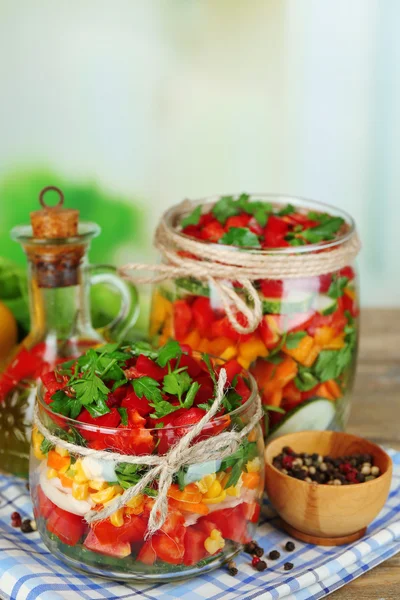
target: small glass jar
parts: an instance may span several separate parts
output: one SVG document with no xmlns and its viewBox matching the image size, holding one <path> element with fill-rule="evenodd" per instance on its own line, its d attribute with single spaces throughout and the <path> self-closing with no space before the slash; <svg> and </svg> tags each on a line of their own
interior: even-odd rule
<svg viewBox="0 0 400 600">
<path fill-rule="evenodd" d="M 154 286 L 150 323 L 150 337 L 157 346 L 172 337 L 196 350 L 235 360 L 252 373 L 258 383 L 266 415 L 263 426 L 266 439 L 270 440 L 284 434 L 304 430 L 321 429 L 343 430 L 348 420 L 352 387 L 356 365 L 359 313 L 357 276 L 353 263 L 319 276 L 297 277 L 276 280 L 268 279 L 252 281 L 262 303 L 262 319 L 254 332 L 243 335 L 234 330 L 228 319 L 218 291 L 213 284 L 190 276 L 166 280 Z M 280 209 L 291 203 L 301 214 L 315 211 L 343 218 L 346 230 L 333 240 L 299 246 L 267 249 L 237 248 L 238 252 L 280 256 L 311 256 L 339 248 L 348 241 L 355 231 L 354 221 L 348 214 L 334 207 L 317 202 L 294 197 L 266 195 L 257 195 L 249 199 L 267 202 Z M 179 219 L 176 207 L 172 207 L 164 216 L 167 229 L 176 235 L 188 238 L 179 230 Z M 232 247 L 195 239 L 198 243 L 213 247 L 216 256 L 221 252 Z M 208 210 L 219 198 L 208 198 L 201 204 L 204 211 Z M 246 296 L 235 281 L 229 281 L 232 288 L 246 301 Z"/>
<path fill-rule="evenodd" d="M 52 447 L 37 429 L 33 428 L 30 467 L 30 486 L 36 523 L 43 541 L 52 553 L 73 568 L 112 579 L 155 581 L 165 582 L 193 576 L 210 571 L 230 559 L 242 549 L 242 545 L 253 538 L 258 521 L 264 486 L 264 446 L 260 426 L 256 425 L 244 439 L 234 455 L 225 459 L 190 465 L 177 473 L 168 492 L 168 513 L 164 525 L 148 541 L 144 541 L 150 511 L 157 493 L 156 484 L 143 494 L 136 496 L 107 520 L 88 525 L 83 516 L 92 508 L 101 509 L 108 502 L 137 481 L 132 465 L 101 460 L 95 456 L 85 457 L 78 452 L 73 454 L 58 446 Z M 134 429 L 117 429 L 93 426 L 54 414 L 44 402 L 43 386 L 38 387 L 38 416 L 49 431 L 82 447 L 89 440 L 98 442 L 100 447 L 121 447 L 121 439 L 115 443 L 116 436 L 125 436 L 128 444 L 129 437 L 137 435 Z M 226 420 L 228 415 L 216 418 L 203 429 L 201 440 L 232 428 L 239 430 L 245 426 L 255 413 L 258 401 L 258 389 L 253 377 L 245 372 L 250 384 L 250 397 L 243 405 L 229 414 L 229 426 Z M 191 425 L 178 427 L 168 426 L 156 429 L 142 430 L 156 441 L 159 455 L 161 446 L 167 449 L 190 429 Z"/>
</svg>

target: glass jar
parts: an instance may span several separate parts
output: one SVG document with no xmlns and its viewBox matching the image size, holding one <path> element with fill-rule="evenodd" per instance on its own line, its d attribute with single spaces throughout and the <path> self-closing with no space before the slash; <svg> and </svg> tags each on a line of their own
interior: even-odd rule
<svg viewBox="0 0 400 600">
<path fill-rule="evenodd" d="M 51 447 L 37 429 L 33 429 L 30 466 L 30 486 L 36 522 L 43 541 L 52 553 L 73 568 L 109 578 L 166 582 L 207 572 L 230 559 L 242 549 L 242 545 L 253 538 L 258 521 L 264 485 L 264 446 L 260 426 L 256 425 L 242 442 L 235 454 L 225 459 L 189 465 L 176 474 L 168 492 L 168 513 L 164 526 L 145 542 L 149 514 L 157 491 L 154 483 L 144 494 L 136 496 L 107 520 L 88 525 L 83 517 L 91 508 L 102 509 L 106 503 L 136 482 L 134 468 L 126 463 L 117 463 L 71 453 L 59 447 Z M 87 441 L 101 440 L 101 447 L 114 447 L 115 435 L 135 436 L 135 430 L 92 426 L 54 414 L 44 402 L 43 387 L 38 388 L 38 415 L 41 421 L 51 432 L 80 446 L 85 446 Z M 256 410 L 258 394 L 257 386 L 250 374 L 245 374 L 249 380 L 251 394 L 244 404 L 230 413 L 230 428 L 241 429 L 249 422 Z M 167 448 L 190 430 L 191 425 L 144 430 Z M 201 435 L 201 440 L 226 430 L 226 414 L 206 425 Z"/>
<path fill-rule="evenodd" d="M 154 286 L 150 323 L 150 336 L 155 345 L 163 345 L 168 338 L 172 337 L 198 351 L 210 353 L 231 360 L 236 360 L 252 373 L 258 383 L 266 416 L 263 425 L 266 439 L 270 440 L 280 435 L 301 430 L 324 429 L 343 430 L 349 417 L 351 393 L 356 364 L 359 314 L 357 277 L 354 265 L 350 264 L 319 276 L 293 277 L 279 280 L 265 279 L 252 282 L 262 303 L 262 319 L 254 332 L 240 335 L 230 324 L 218 291 L 212 282 L 197 279 L 190 276 L 167 279 Z M 340 247 L 348 241 L 355 231 L 355 225 L 351 217 L 341 210 L 321 203 L 299 198 L 268 195 L 257 195 L 249 199 L 271 203 L 273 207 L 281 208 L 290 203 L 300 212 L 314 211 L 340 217 L 346 222 L 346 231 L 333 240 L 299 246 L 268 249 L 237 248 L 238 252 L 280 256 L 311 256 Z M 164 226 L 180 238 L 188 238 L 180 232 L 176 207 L 172 207 L 164 216 Z M 222 250 L 233 247 L 195 239 L 201 244 L 213 245 L 216 257 L 220 251 L 222 264 Z M 229 281 L 230 286 L 246 301 L 246 296 L 236 281 Z M 202 202 L 203 209 L 211 207 L 219 198 L 211 198 Z"/>
<path fill-rule="evenodd" d="M 12 229 L 12 238 L 22 244 L 28 259 L 28 273 L 31 329 L 28 335 L 12 353 L 0 377 L 0 470 L 24 477 L 28 477 L 29 465 L 29 445 L 33 409 L 38 378 L 51 369 L 59 362 L 78 356 L 88 348 L 109 341 L 121 339 L 137 318 L 138 306 L 136 288 L 123 281 L 116 273 L 115 267 L 106 265 L 89 265 L 87 258 L 90 241 L 100 233 L 100 228 L 95 223 L 80 223 L 76 237 L 61 239 L 39 239 L 33 236 L 31 226 L 20 226 Z M 104 283 L 114 287 L 121 296 L 120 314 L 108 325 L 99 330 L 94 329 L 91 323 L 89 297 L 90 285 Z"/>
</svg>

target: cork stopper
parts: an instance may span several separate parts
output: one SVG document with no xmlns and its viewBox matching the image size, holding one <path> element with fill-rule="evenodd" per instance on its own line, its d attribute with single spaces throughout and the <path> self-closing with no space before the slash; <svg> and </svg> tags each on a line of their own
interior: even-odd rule
<svg viewBox="0 0 400 600">
<path fill-rule="evenodd" d="M 63 207 L 64 199 L 63 193 L 58 187 L 52 186 L 47 186 L 40 192 L 39 201 L 43 208 L 39 210 L 31 212 L 30 215 L 33 233 L 33 236 L 39 239 L 56 239 L 72 237 L 76 236 L 78 232 L 79 211 L 75 209 L 67 209 Z M 57 204 L 53 206 L 46 205 L 44 196 L 50 191 L 56 192 L 59 196 L 59 200 Z"/>
<path fill-rule="evenodd" d="M 40 192 L 39 199 L 42 209 L 30 213 L 33 236 L 33 240 L 44 240 L 45 242 L 39 245 L 34 243 L 25 245 L 25 249 L 34 269 L 38 287 L 47 288 L 65 287 L 78 284 L 79 278 L 79 269 L 85 253 L 85 244 L 80 241 L 78 227 L 79 211 L 75 209 L 67 209 L 63 207 L 64 199 L 63 193 L 57 186 L 47 186 Z M 59 197 L 58 203 L 52 206 L 46 205 L 44 197 L 50 191 L 56 192 Z M 67 238 L 78 238 L 78 240 L 71 240 Z"/>
</svg>

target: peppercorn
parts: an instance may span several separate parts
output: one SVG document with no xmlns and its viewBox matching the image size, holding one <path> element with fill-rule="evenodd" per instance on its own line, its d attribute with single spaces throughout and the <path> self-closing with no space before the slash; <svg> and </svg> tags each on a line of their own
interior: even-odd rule
<svg viewBox="0 0 400 600">
<path fill-rule="evenodd" d="M 14 511 L 11 515 L 11 523 L 12 527 L 19 528 L 21 525 L 22 521 L 21 516 L 18 512 Z"/>
<path fill-rule="evenodd" d="M 233 576 L 236 576 L 238 572 L 238 570 L 234 561 L 230 560 L 227 565 L 228 571 L 228 573 Z"/>
<path fill-rule="evenodd" d="M 257 544 L 255 541 L 250 541 L 244 545 L 244 552 L 245 552 L 251 555 L 253 554 L 258 545 Z"/>
<path fill-rule="evenodd" d="M 264 554 L 264 550 L 259 546 L 258 545 L 254 551 L 254 555 L 260 558 Z"/>
<path fill-rule="evenodd" d="M 284 570 L 287 571 L 291 570 L 294 566 L 293 563 L 289 562 L 286 562 L 284 565 Z"/>
<path fill-rule="evenodd" d="M 286 551 L 291 552 L 295 550 L 295 545 L 292 541 L 288 541 L 285 545 L 285 549 Z"/>
<path fill-rule="evenodd" d="M 34 531 L 34 530 L 31 524 L 31 520 L 29 519 L 24 519 L 26 520 L 22 521 L 21 527 L 21 531 L 24 533 L 30 533 Z"/>
<path fill-rule="evenodd" d="M 260 562 L 260 558 L 254 555 L 252 559 L 252 566 L 254 566 L 254 567 Z"/>
<path fill-rule="evenodd" d="M 256 570 L 262 572 L 260 571 L 264 571 L 267 567 L 267 563 L 265 561 L 261 560 L 259 560 L 259 561 L 255 566 Z"/>
<path fill-rule="evenodd" d="M 274 550 L 269 552 L 269 559 L 274 560 L 276 560 L 280 558 L 280 553 L 278 551 Z"/>
</svg>

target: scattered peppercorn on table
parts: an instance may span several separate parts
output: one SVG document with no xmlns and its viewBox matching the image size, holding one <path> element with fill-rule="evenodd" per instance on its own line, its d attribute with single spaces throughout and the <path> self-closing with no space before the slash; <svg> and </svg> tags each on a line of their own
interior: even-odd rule
<svg viewBox="0 0 400 600">
<path fill-rule="evenodd" d="M 400 435 L 398 426 L 400 415 L 399 399 L 400 395 L 400 310 L 363 309 L 361 317 L 361 332 L 360 355 L 355 386 L 353 404 L 349 424 L 347 431 L 367 438 L 386 446 L 400 449 Z M 395 556 L 329 596 L 333 600 L 374 600 L 381 598 L 388 600 L 398 600 L 400 584 L 400 555 Z"/>
</svg>

